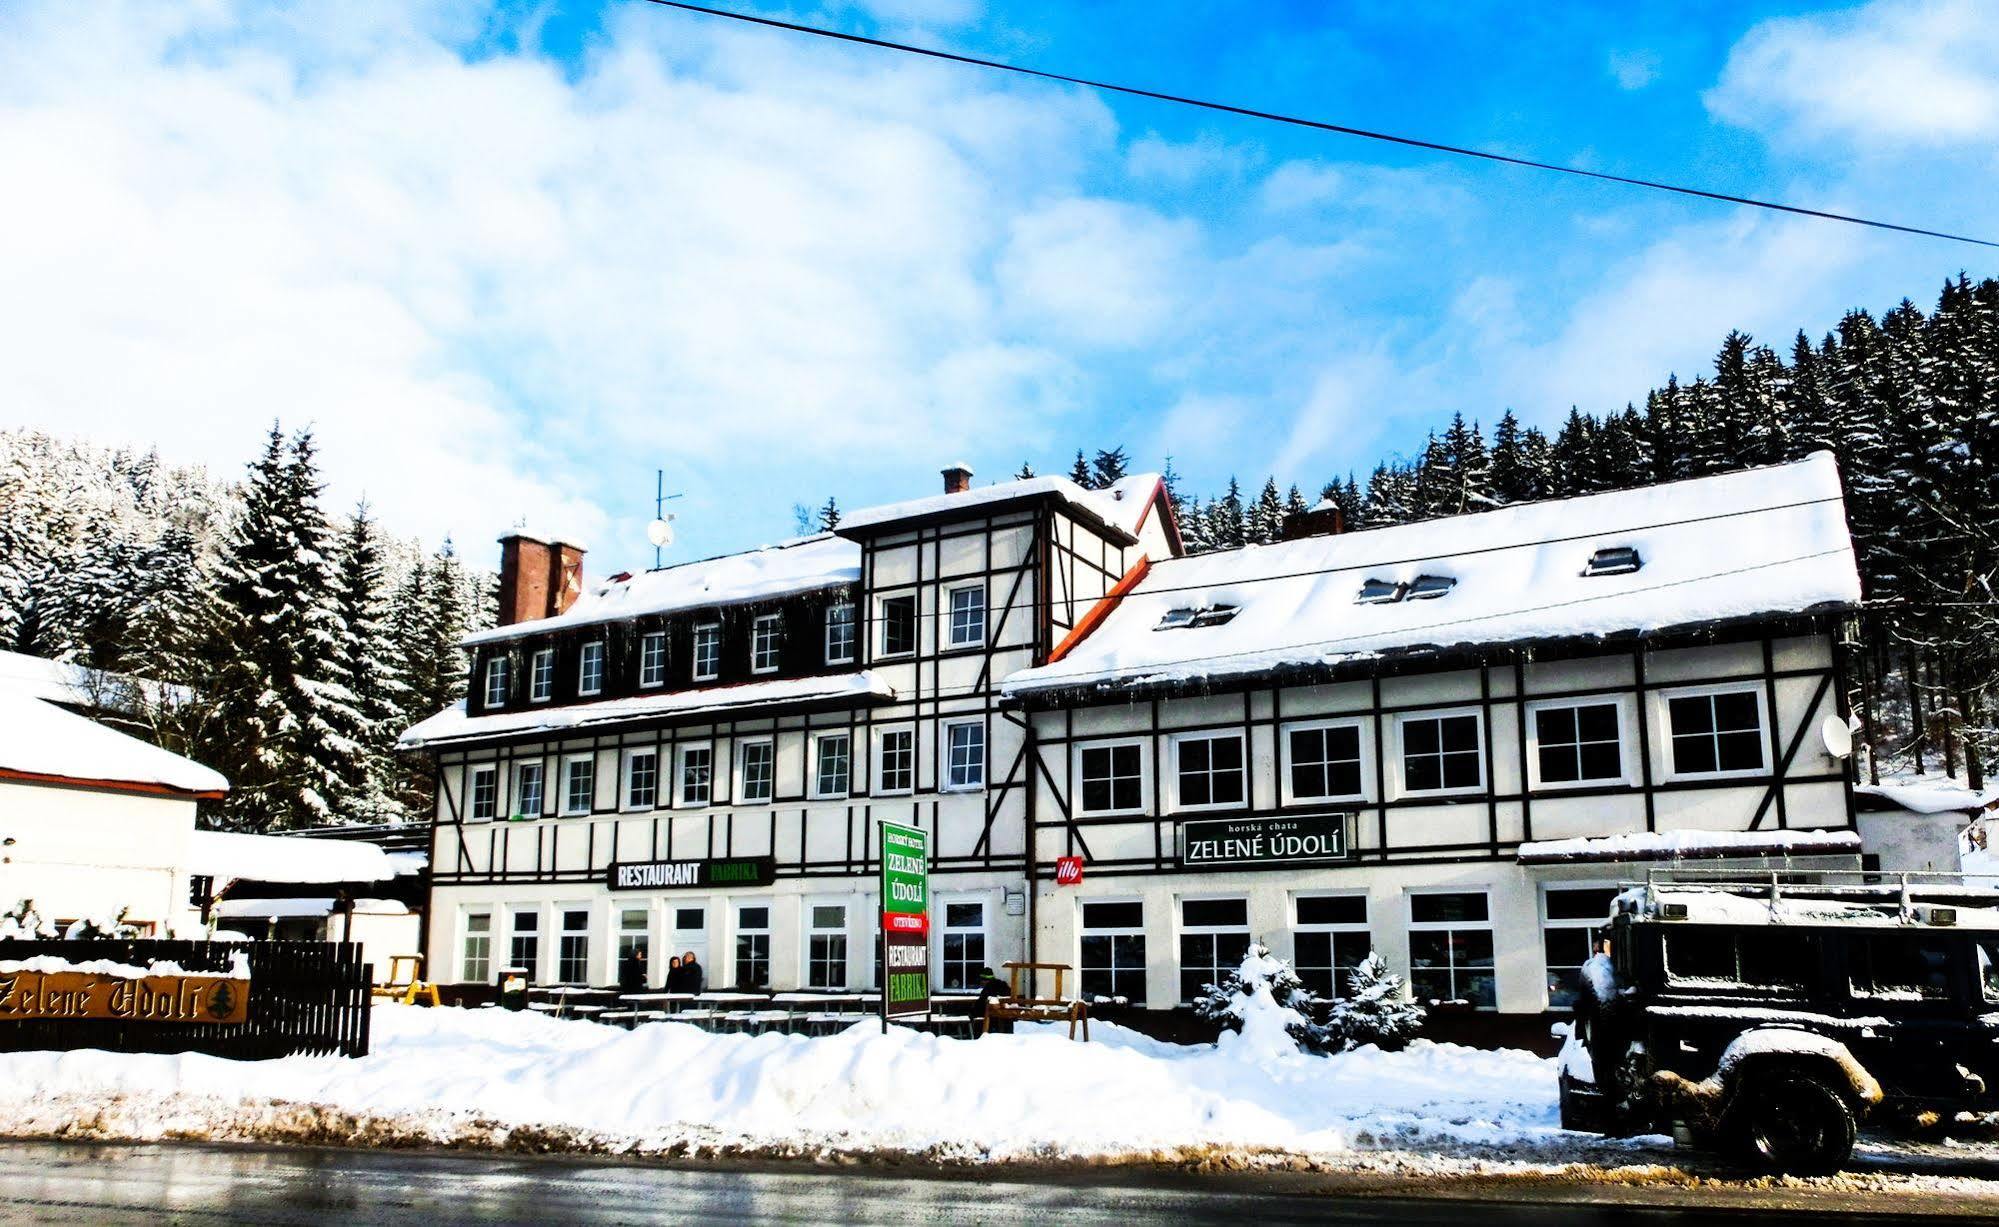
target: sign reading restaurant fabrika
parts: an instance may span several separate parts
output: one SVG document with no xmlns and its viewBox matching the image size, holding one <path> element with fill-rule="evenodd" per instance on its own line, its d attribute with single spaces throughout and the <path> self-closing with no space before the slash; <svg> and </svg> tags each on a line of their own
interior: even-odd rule
<svg viewBox="0 0 1999 1227">
<path fill-rule="evenodd" d="M 881 826 L 881 937 L 883 949 L 882 1006 L 883 1027 L 894 1016 L 930 1011 L 927 856 L 927 834 L 919 829 L 883 822 Z"/>
<path fill-rule="evenodd" d="M 249 980 L 230 976 L 174 974 L 131 976 L 88 970 L 33 970 L 23 969 L 0 971 L 0 1022 L 60 1019 L 172 1023 L 240 1024 L 247 1021 Z"/>
</svg>

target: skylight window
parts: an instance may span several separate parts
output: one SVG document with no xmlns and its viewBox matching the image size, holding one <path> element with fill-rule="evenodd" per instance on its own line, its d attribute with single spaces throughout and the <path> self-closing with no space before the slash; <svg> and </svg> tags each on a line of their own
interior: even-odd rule
<svg viewBox="0 0 1999 1227">
<path fill-rule="evenodd" d="M 1594 552 L 1585 567 L 1584 576 L 1597 576 L 1625 574 L 1639 570 L 1643 564 L 1638 551 L 1633 547 L 1608 547 Z"/>
<path fill-rule="evenodd" d="M 1457 581 L 1454 577 L 1427 575 L 1422 575 L 1408 586 L 1405 598 L 1409 600 L 1434 599 L 1449 593 L 1455 586 Z"/>
<path fill-rule="evenodd" d="M 1368 604 L 1389 603 L 1401 600 L 1405 591 L 1405 585 L 1370 578 L 1365 580 L 1356 598 L 1356 603 Z"/>
<path fill-rule="evenodd" d="M 1220 604 L 1200 607 L 1182 607 L 1169 610 L 1160 620 L 1154 629 L 1161 630 L 1204 627 L 1225 624 L 1234 618 L 1238 611 L 1236 606 Z"/>
</svg>

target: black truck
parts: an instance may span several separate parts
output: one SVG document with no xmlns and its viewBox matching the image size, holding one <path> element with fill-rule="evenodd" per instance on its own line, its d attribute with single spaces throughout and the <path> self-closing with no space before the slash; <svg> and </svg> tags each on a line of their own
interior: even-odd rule
<svg viewBox="0 0 1999 1227">
<path fill-rule="evenodd" d="M 1561 1062 L 1560 1095 L 1563 1127 L 1619 1135 L 1670 1132 L 1678 1143 L 1725 1149 L 1764 1171 L 1828 1174 L 1848 1161 L 1860 1123 L 1942 1123 L 1999 1111 L 1999 890 L 1956 882 L 1914 884 L 1906 877 L 1855 874 L 1852 881 L 1786 882 L 1781 874 L 1752 879 L 1651 881 L 1622 891 L 1589 965 Z"/>
</svg>

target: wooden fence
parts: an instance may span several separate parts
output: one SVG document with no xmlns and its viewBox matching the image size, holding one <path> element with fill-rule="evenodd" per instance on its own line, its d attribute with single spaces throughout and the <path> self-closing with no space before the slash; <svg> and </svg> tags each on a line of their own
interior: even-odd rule
<svg viewBox="0 0 1999 1227">
<path fill-rule="evenodd" d="M 173 962 L 190 974 L 228 974 L 237 952 L 248 956 L 250 985 L 247 1022 L 238 1024 L 46 1019 L 0 1022 L 0 1051 L 95 1049 L 153 1053 L 198 1052 L 231 1059 L 258 1060 L 297 1054 L 363 1056 L 368 1052 L 372 975 L 359 944 L 309 941 L 199 942 L 143 939 L 82 941 L 0 940 L 0 963 L 49 955 L 74 963 L 103 960 L 142 967 L 157 961 Z"/>
</svg>

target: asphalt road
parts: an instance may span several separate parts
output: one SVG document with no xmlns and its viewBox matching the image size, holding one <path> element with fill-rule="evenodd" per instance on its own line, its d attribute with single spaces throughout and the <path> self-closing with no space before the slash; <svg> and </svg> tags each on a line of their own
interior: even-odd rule
<svg viewBox="0 0 1999 1227">
<path fill-rule="evenodd" d="M 1342 1224 L 1392 1222 L 1404 1227 L 1477 1221 L 1490 1227 L 1536 1224 L 1677 1224 L 1712 1221 L 1717 1215 L 1712 1199 L 1664 1207 L 1584 1202 L 1574 1187 L 1550 1190 L 1551 1199 L 1514 1189 L 1500 1197 L 1408 1198 L 1389 1185 L 1312 1188 L 1309 1179 L 1158 1177 L 1104 1171 L 997 1180 L 795 1168 L 701 1168 L 517 1157 L 300 1148 L 0 1142 L 0 1219 L 8 1222 L 362 1224 L 493 1222 L 586 1224 L 645 1222 L 867 1224 L 1061 1223 L 1066 1227 L 1224 1222 Z M 1766 1206 L 1753 1214 L 1758 1222 L 1824 1223 L 1828 1209 Z"/>
</svg>

